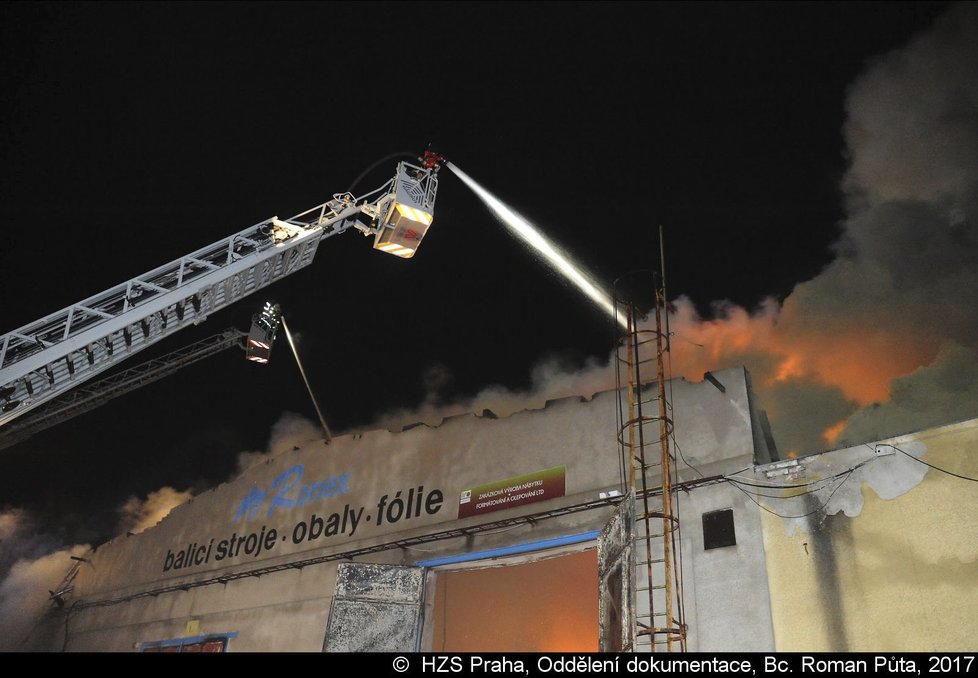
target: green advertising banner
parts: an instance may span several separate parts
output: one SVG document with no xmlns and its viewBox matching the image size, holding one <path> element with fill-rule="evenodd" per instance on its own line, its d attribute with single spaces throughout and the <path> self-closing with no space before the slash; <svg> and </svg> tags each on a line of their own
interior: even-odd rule
<svg viewBox="0 0 978 678">
<path fill-rule="evenodd" d="M 559 466 L 516 477 L 462 490 L 459 500 L 458 519 L 564 496 L 565 492 L 565 466 Z"/>
</svg>

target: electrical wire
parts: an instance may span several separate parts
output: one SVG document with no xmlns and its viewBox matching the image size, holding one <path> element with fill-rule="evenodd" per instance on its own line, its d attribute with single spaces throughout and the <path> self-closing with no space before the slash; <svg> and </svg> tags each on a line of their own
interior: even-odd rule
<svg viewBox="0 0 978 678">
<path fill-rule="evenodd" d="M 440 551 L 440 549 L 427 549 L 408 545 L 400 547 L 407 550 L 423 552 L 424 553 L 432 553 Z"/>
<path fill-rule="evenodd" d="M 819 481 L 817 479 L 801 483 L 795 483 L 791 484 L 781 483 L 773 480 L 767 481 L 757 479 L 753 479 L 757 482 L 752 482 L 749 480 L 732 477 L 733 474 L 723 478 L 734 482 L 738 482 L 742 484 L 760 488 L 771 488 L 798 489 L 807 487 Z"/>
<path fill-rule="evenodd" d="M 795 484 L 762 484 L 754 483 L 744 480 L 736 479 L 723 476 L 728 481 L 747 486 L 768 489 L 775 489 L 779 488 L 790 489 L 798 489 L 811 486 L 817 484 L 840 477 L 845 474 L 850 473 L 875 460 L 878 457 L 873 457 L 845 470 L 831 476 L 825 478 L 812 480 L 805 483 Z"/>
<path fill-rule="evenodd" d="M 768 488 L 784 488 L 788 489 L 805 487 L 817 482 L 819 480 L 812 480 L 804 483 L 792 484 L 787 484 L 773 480 L 766 480 L 754 478 L 749 480 L 735 477 L 738 474 L 734 473 L 723 476 L 726 479 L 736 482 L 740 482 L 744 484 L 749 484 L 755 487 Z"/>
<path fill-rule="evenodd" d="M 840 476 L 853 471 L 877 457 L 873 457 L 860 463 L 854 467 L 848 469 L 826 479 L 820 479 L 798 484 L 793 484 L 789 485 L 771 482 L 770 484 L 756 484 L 741 480 L 731 477 L 747 471 L 756 469 L 756 467 L 746 467 L 742 469 L 723 476 L 723 479 L 733 483 L 738 483 L 759 488 L 770 488 L 799 489 L 817 484 Z M 707 477 L 699 469 L 686 459 L 681 447 L 675 437 L 674 431 L 671 435 L 673 445 L 679 453 L 680 457 L 687 466 L 695 472 L 702 478 Z M 670 380 L 670 396 L 671 398 L 672 380 Z M 804 492 L 794 496 L 801 496 L 809 492 Z M 762 496 L 772 496 L 770 495 L 759 495 Z M 669 358 L 671 362 L 671 354 Z"/>
<path fill-rule="evenodd" d="M 805 514 L 795 516 L 785 515 L 777 512 L 764 506 L 755 500 L 751 494 L 736 484 L 732 485 L 742 492 L 754 503 L 760 508 L 769 513 L 776 516 L 787 519 L 793 519 L 804 518 L 819 512 L 825 508 L 832 498 L 851 476 L 854 470 L 846 473 L 845 477 L 839 484 L 830 494 L 824 503 L 819 507 Z"/>
<path fill-rule="evenodd" d="M 396 158 L 404 156 L 410 157 L 413 159 L 417 159 L 417 154 L 408 152 L 396 152 L 383 157 L 379 159 L 367 167 L 352 183 L 348 191 L 351 194 L 356 187 L 366 176 L 370 172 L 382 164 Z"/>
<path fill-rule="evenodd" d="M 786 495 L 767 494 L 759 492 L 755 492 L 752 496 L 764 497 L 774 499 L 791 499 L 815 493 L 825 488 L 825 484 L 796 494 L 785 496 Z M 831 481 L 827 478 L 824 482 L 827 483 Z M 835 478 L 830 479 L 835 481 Z"/>
<path fill-rule="evenodd" d="M 783 515 L 764 506 L 755 500 L 751 493 L 743 489 L 740 485 L 752 485 L 748 482 L 729 477 L 750 469 L 749 467 L 723 477 L 727 481 L 734 487 L 744 493 L 746 497 L 759 507 L 769 513 L 786 519 L 807 517 L 824 509 L 834 495 L 857 469 L 878 458 L 874 457 L 862 462 L 851 468 L 827 478 L 812 481 L 803 484 L 785 485 L 776 485 L 788 489 L 800 488 L 818 485 L 822 486 L 788 497 L 756 493 L 757 495 L 769 498 L 788 499 L 814 493 L 824 488 L 825 483 L 843 476 L 846 476 L 831 493 L 824 503 L 818 508 L 808 513 L 797 516 Z M 701 477 L 706 476 L 686 459 L 681 448 L 673 435 L 673 443 L 684 463 Z M 752 486 L 764 488 L 772 488 L 776 486 L 758 485 Z"/>
<path fill-rule="evenodd" d="M 773 488 L 798 489 L 811 486 L 831 479 L 839 477 L 844 474 L 855 470 L 877 458 L 873 457 L 857 464 L 857 465 L 828 478 L 812 480 L 805 483 L 787 485 L 785 484 L 773 482 L 767 483 L 752 483 L 748 481 L 739 479 L 732 477 L 745 472 L 757 470 L 755 466 L 749 466 L 722 476 L 724 480 L 760 488 Z M 680 457 L 686 465 L 698 474 L 702 478 L 706 477 L 700 470 L 686 459 L 678 442 L 675 438 L 675 433 L 671 434 L 673 444 L 679 453 Z"/>
<path fill-rule="evenodd" d="M 682 334 L 677 332 L 671 332 L 669 336 L 673 336 L 677 337 L 690 344 L 699 348 L 705 348 L 706 346 L 702 344 L 695 342 L 690 339 Z"/>
<path fill-rule="evenodd" d="M 884 444 L 885 446 L 890 447 L 900 452 L 909 458 L 933 469 L 952 476 L 965 480 L 973 482 L 978 482 L 978 479 L 962 475 L 942 468 L 924 461 L 908 453 L 895 445 L 889 444 Z"/>
<path fill-rule="evenodd" d="M 705 474 L 701 472 L 698 468 L 689 462 L 685 457 L 681 447 L 678 443 L 673 434 L 673 445 L 679 453 L 680 457 L 687 466 L 698 474 L 702 478 L 706 478 Z M 733 483 L 741 482 L 747 485 L 747 481 L 740 481 L 732 476 L 751 470 L 755 470 L 755 467 L 745 467 L 745 468 L 723 476 L 722 479 Z M 820 481 L 809 481 L 811 482 L 799 485 L 787 485 L 772 483 L 769 485 L 757 485 L 757 487 L 784 488 L 788 489 L 804 487 Z"/>
<path fill-rule="evenodd" d="M 516 524 L 502 527 L 491 530 L 482 531 L 478 533 L 480 536 L 485 535 L 491 536 L 511 531 L 525 526 L 531 523 L 518 523 Z M 441 549 L 426 549 L 404 544 L 401 548 L 423 552 L 435 552 Z"/>
<path fill-rule="evenodd" d="M 749 466 L 742 469 L 730 473 L 723 477 L 733 476 L 749 471 L 754 471 L 756 467 L 754 466 Z"/>
</svg>

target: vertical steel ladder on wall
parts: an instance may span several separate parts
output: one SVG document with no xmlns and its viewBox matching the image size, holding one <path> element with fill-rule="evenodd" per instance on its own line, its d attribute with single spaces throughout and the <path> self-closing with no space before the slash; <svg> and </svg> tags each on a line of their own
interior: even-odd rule
<svg viewBox="0 0 978 678">
<path fill-rule="evenodd" d="M 627 333 L 620 341 L 616 358 L 619 401 L 618 439 L 622 458 L 623 483 L 627 493 L 626 500 L 635 502 L 632 611 L 634 651 L 657 652 L 686 651 L 686 628 L 684 617 L 678 508 L 674 488 L 675 458 L 670 441 L 673 431 L 672 409 L 666 393 L 666 373 L 664 356 L 668 351 L 668 337 L 662 326 L 665 307 L 665 289 L 652 278 L 652 285 L 655 291 L 655 329 L 639 327 L 639 312 L 634 301 L 621 298 L 616 285 L 616 313 L 622 313 L 627 321 Z"/>
</svg>

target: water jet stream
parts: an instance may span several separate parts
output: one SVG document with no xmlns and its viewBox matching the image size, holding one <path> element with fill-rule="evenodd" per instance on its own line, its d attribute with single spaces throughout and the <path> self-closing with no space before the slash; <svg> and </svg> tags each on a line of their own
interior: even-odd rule
<svg viewBox="0 0 978 678">
<path fill-rule="evenodd" d="M 623 328 L 627 329 L 627 322 L 622 316 L 615 313 L 614 305 L 611 298 L 588 273 L 574 263 L 525 218 L 516 212 L 476 182 L 467 174 L 451 162 L 446 162 L 447 166 L 486 204 L 496 217 L 516 235 L 539 254 L 551 268 L 577 287 L 590 299 L 620 324 Z"/>
</svg>

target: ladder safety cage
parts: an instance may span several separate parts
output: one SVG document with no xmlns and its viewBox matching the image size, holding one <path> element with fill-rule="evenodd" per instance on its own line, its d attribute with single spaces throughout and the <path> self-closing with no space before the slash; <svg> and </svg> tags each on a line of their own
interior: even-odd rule
<svg viewBox="0 0 978 678">
<path fill-rule="evenodd" d="M 629 609 L 623 617 L 631 620 L 632 628 L 621 637 L 632 643 L 625 651 L 644 652 L 685 652 L 687 648 L 687 628 L 683 597 L 681 539 L 678 499 L 678 471 L 671 441 L 674 431 L 671 398 L 667 391 L 667 355 L 669 351 L 664 276 L 637 271 L 616 280 L 614 301 L 616 316 L 626 319 L 627 332 L 618 345 L 616 378 L 619 401 L 617 433 L 620 455 L 622 488 L 626 495 L 625 501 L 634 503 Z M 639 299 L 647 295 L 646 286 L 652 292 L 655 326 L 646 326 Z"/>
</svg>

